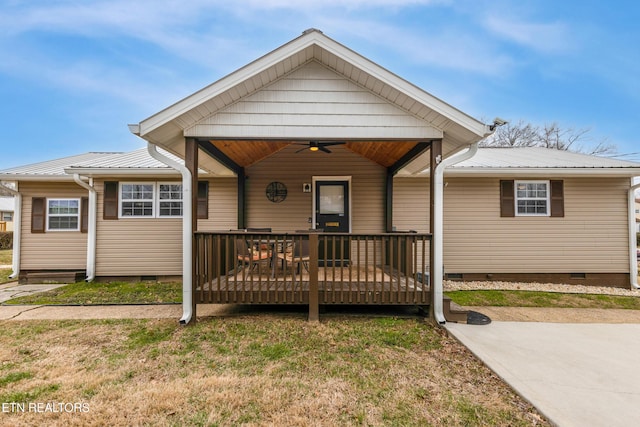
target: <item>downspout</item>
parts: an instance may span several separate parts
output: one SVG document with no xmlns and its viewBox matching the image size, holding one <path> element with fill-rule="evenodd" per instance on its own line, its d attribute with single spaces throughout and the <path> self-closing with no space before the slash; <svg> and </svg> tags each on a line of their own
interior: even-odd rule
<svg viewBox="0 0 640 427">
<path fill-rule="evenodd" d="M 19 277 L 20 269 L 21 238 L 22 231 L 21 227 L 22 205 L 22 196 L 20 192 L 1 183 L 0 186 L 2 188 L 14 196 L 15 200 L 14 207 L 14 215 L 13 219 L 14 225 L 13 241 L 12 260 L 12 274 L 8 276 L 11 280 Z"/>
<path fill-rule="evenodd" d="M 90 282 L 95 279 L 96 271 L 96 255 L 97 233 L 97 198 L 96 191 L 93 185 L 93 180 L 91 177 L 88 184 L 82 180 L 79 174 L 73 174 L 74 181 L 89 192 L 88 224 L 86 273 L 86 282 Z"/>
<path fill-rule="evenodd" d="M 432 179 L 434 179 L 434 231 L 433 235 L 434 267 L 434 277 L 430 279 L 432 284 L 431 289 L 434 294 L 434 313 L 436 321 L 440 324 L 446 323 L 443 311 L 443 234 L 443 221 L 444 213 L 443 209 L 444 177 L 444 171 L 448 167 L 469 159 L 475 155 L 478 149 L 478 144 L 476 143 L 470 146 L 467 151 L 460 153 L 454 155 L 441 161 L 435 168 Z"/>
<path fill-rule="evenodd" d="M 636 231 L 634 226 L 636 222 L 635 219 L 635 190 L 640 188 L 640 184 L 633 185 L 633 177 L 632 180 L 632 185 L 628 192 L 628 213 L 629 235 L 629 245 L 630 267 L 630 284 L 632 289 L 640 289 L 640 285 L 638 283 L 638 279 L 637 238 Z"/>
<path fill-rule="evenodd" d="M 155 159 L 180 172 L 182 176 L 183 200 L 183 232 L 182 236 L 183 256 L 183 315 L 179 322 L 186 326 L 191 320 L 193 315 L 192 308 L 193 295 L 192 292 L 192 235 L 193 234 L 191 193 L 192 195 L 192 178 L 191 173 L 186 166 L 171 159 L 157 151 L 156 145 L 149 142 L 147 146 L 149 155 Z"/>
</svg>

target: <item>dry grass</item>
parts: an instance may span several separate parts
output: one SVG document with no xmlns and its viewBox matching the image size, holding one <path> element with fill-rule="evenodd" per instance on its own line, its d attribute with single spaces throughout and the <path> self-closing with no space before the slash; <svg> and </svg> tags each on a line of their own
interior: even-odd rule
<svg viewBox="0 0 640 427">
<path fill-rule="evenodd" d="M 1 413 L 2 423 L 14 425 L 94 425 L 225 426 L 232 425 L 263 426 L 400 425 L 404 426 L 547 425 L 536 412 L 453 339 L 418 319 L 331 317 L 316 325 L 295 316 L 254 315 L 242 317 L 204 319 L 190 327 L 179 327 L 174 320 L 19 322 L 4 323 L 0 330 L 0 403 L 23 402 L 79 402 L 86 405 L 87 413 Z"/>
</svg>

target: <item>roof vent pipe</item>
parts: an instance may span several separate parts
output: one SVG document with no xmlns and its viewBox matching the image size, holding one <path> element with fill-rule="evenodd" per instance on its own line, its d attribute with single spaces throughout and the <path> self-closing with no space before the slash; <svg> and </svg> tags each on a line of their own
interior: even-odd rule
<svg viewBox="0 0 640 427">
<path fill-rule="evenodd" d="M 434 313 L 436 321 L 441 324 L 447 323 L 443 313 L 443 215 L 444 171 L 448 167 L 469 159 L 477 153 L 478 148 L 478 144 L 474 143 L 464 152 L 458 153 L 443 160 L 435 167 L 432 179 L 434 179 L 434 232 L 433 237 L 434 265 L 433 272 L 434 276 L 431 280 L 431 291 L 435 293 L 433 297 L 434 303 Z"/>
<path fill-rule="evenodd" d="M 12 274 L 8 276 L 11 280 L 19 277 L 20 269 L 21 238 L 22 196 L 18 191 L 0 182 L 0 187 L 14 196 L 15 200 L 13 221 L 14 225 L 12 257 Z"/>
<path fill-rule="evenodd" d="M 150 156 L 155 159 L 180 172 L 182 176 L 183 202 L 183 217 L 182 221 L 183 227 L 182 243 L 183 249 L 183 266 L 182 270 L 183 274 L 183 315 L 179 322 L 184 325 L 189 323 L 193 316 L 192 303 L 193 299 L 192 286 L 192 232 L 193 228 L 192 219 L 192 204 L 188 202 L 191 201 L 192 187 L 192 178 L 191 173 L 185 165 L 181 164 L 158 152 L 156 145 L 149 142 L 147 146 Z"/>
<path fill-rule="evenodd" d="M 635 191 L 640 187 L 640 183 L 633 185 L 634 177 L 630 180 L 632 184 L 628 192 L 628 213 L 629 235 L 629 245 L 630 267 L 630 284 L 632 289 L 640 289 L 640 285 L 638 283 L 638 278 L 637 237 L 635 226 L 636 222 L 635 209 Z"/>
</svg>

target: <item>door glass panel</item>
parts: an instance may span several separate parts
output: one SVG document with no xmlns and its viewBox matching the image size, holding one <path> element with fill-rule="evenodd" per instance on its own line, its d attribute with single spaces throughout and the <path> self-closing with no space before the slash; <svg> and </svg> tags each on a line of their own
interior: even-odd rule
<svg viewBox="0 0 640 427">
<path fill-rule="evenodd" d="M 333 214 L 344 215 L 344 185 L 321 185 L 319 188 L 319 214 Z"/>
</svg>

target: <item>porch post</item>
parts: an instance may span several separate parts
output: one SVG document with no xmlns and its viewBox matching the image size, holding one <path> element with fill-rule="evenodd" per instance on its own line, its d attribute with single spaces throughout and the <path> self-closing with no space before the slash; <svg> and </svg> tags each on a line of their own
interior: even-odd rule
<svg viewBox="0 0 640 427">
<path fill-rule="evenodd" d="M 386 212 L 386 232 L 389 233 L 393 231 L 393 182 L 394 174 L 388 167 L 386 175 Z"/>
<path fill-rule="evenodd" d="M 314 233 L 310 233 L 309 236 L 309 316 L 308 321 L 319 321 L 319 303 L 318 280 L 318 259 L 319 255 L 318 250 L 318 240 L 319 242 L 318 234 Z"/>
<path fill-rule="evenodd" d="M 431 244 L 429 268 L 430 292 L 429 319 L 435 323 L 437 323 L 434 309 L 435 305 L 434 278 L 435 278 L 435 250 L 437 250 L 434 244 L 433 236 L 435 232 L 435 209 L 437 208 L 442 209 L 442 207 L 435 207 L 435 185 L 434 172 L 437 166 L 440 162 L 442 158 L 442 140 L 431 140 L 430 157 L 430 232 L 432 236 Z"/>
<path fill-rule="evenodd" d="M 197 283 L 196 270 L 196 247 L 194 233 L 198 229 L 197 224 L 198 200 L 198 144 L 196 139 L 192 138 L 185 138 L 185 164 L 191 175 L 192 185 L 191 200 L 184 200 L 183 203 L 191 203 L 192 208 L 191 211 L 192 233 L 191 241 L 192 249 L 191 265 L 192 279 L 192 318 L 196 321 L 196 287 Z"/>
</svg>

